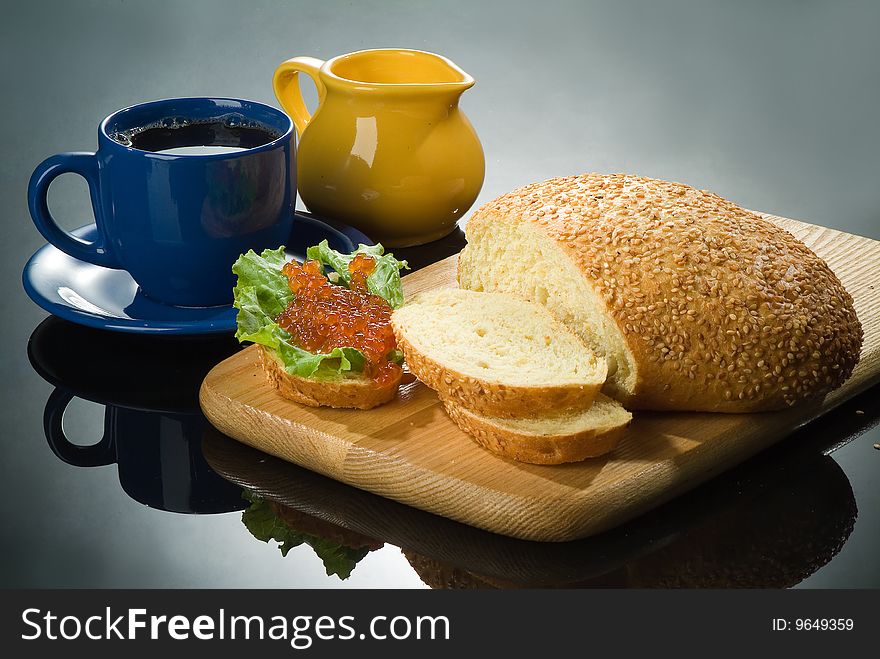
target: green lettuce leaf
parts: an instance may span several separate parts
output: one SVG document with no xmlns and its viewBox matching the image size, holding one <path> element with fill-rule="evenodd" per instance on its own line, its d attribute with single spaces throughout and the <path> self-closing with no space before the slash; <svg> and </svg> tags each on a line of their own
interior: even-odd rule
<svg viewBox="0 0 880 659">
<path fill-rule="evenodd" d="M 360 244 L 356 250 L 350 254 L 343 254 L 330 248 L 327 240 L 323 240 L 319 245 L 308 248 L 306 255 L 308 259 L 316 260 L 324 267 L 328 267 L 337 273 L 339 281 L 346 285 L 350 285 L 350 274 L 348 270 L 348 265 L 357 254 L 366 254 L 373 257 L 376 262 L 376 267 L 367 279 L 367 287 L 370 292 L 383 298 L 395 309 L 401 306 L 404 300 L 400 273 L 401 269 L 409 269 L 407 262 L 396 260 L 392 254 L 384 254 L 384 249 L 381 244 L 370 246 Z"/>
<path fill-rule="evenodd" d="M 274 350 L 288 374 L 314 378 L 338 378 L 349 372 L 362 372 L 366 358 L 359 350 L 349 347 L 336 348 L 325 354 L 313 354 L 290 343 L 290 334 L 273 321 L 287 306 L 293 298 L 287 279 L 280 271 L 286 260 L 283 246 L 275 250 L 265 250 L 259 255 L 252 251 L 240 256 L 232 268 L 237 277 L 233 306 L 238 309 L 236 338 L 240 341 L 248 341 L 264 345 Z"/>
<path fill-rule="evenodd" d="M 370 550 L 366 548 L 354 549 L 326 539 L 300 532 L 286 525 L 272 510 L 269 504 L 257 494 L 244 490 L 241 497 L 251 502 L 251 506 L 242 513 L 242 521 L 254 537 L 262 542 L 276 541 L 283 557 L 292 549 L 304 543 L 310 546 L 322 561 L 328 576 L 335 575 L 344 580 L 348 578 L 358 562 L 366 556 Z"/>
</svg>

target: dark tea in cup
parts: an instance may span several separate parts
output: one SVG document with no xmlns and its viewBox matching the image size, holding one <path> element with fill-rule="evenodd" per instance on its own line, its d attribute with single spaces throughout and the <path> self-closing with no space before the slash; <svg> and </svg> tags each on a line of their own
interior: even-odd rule
<svg viewBox="0 0 880 659">
<path fill-rule="evenodd" d="M 240 114 L 234 113 L 213 120 L 195 119 L 184 117 L 168 117 L 147 125 L 121 130 L 111 135 L 113 140 L 124 146 L 146 151 L 171 155 L 208 155 L 238 152 L 267 144 L 281 137 L 281 133 L 269 126 L 250 120 Z"/>
</svg>

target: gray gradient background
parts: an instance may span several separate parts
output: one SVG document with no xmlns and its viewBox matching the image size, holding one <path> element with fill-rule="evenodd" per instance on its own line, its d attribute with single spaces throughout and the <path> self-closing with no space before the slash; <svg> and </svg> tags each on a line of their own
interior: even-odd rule
<svg viewBox="0 0 880 659">
<path fill-rule="evenodd" d="M 4 329 L 0 482 L 4 498 L 2 585 L 45 586 L 335 586 L 309 551 L 301 548 L 287 558 L 251 539 L 234 514 L 205 518 L 170 515 L 143 508 L 121 494 L 113 467 L 78 470 L 56 461 L 41 439 L 40 414 L 50 387 L 32 371 L 23 352 L 28 335 L 45 314 L 26 299 L 19 285 L 22 264 L 44 242 L 29 221 L 24 193 L 30 172 L 41 159 L 60 150 L 94 150 L 98 121 L 117 108 L 157 98 L 193 95 L 239 96 L 276 104 L 270 82 L 275 65 L 294 55 L 330 56 L 367 47 L 404 46 L 444 53 L 478 80 L 461 102 L 482 139 L 487 156 L 487 176 L 478 204 L 525 182 L 582 171 L 627 171 L 708 188 L 746 206 L 880 239 L 880 4 L 799 0 L 720 2 L 497 2 L 217 0 L 32 2 L 3 2 L 0 29 L 0 86 L 3 90 L 0 184 L 3 204 L 0 267 L 9 290 L 0 300 Z M 880 454 L 869 447 L 880 438 L 876 429 L 834 455 L 853 482 L 861 511 L 854 535 L 839 557 L 803 585 L 880 586 L 880 570 L 871 541 L 880 528 L 877 506 L 863 506 Z M 387 547 L 365 559 L 345 586 L 422 585 L 396 549 Z M 66 175 L 52 187 L 52 210 L 69 229 L 92 220 L 84 182 Z M 84 441 L 100 435 L 101 407 L 85 403 L 72 406 L 67 426 Z"/>
</svg>

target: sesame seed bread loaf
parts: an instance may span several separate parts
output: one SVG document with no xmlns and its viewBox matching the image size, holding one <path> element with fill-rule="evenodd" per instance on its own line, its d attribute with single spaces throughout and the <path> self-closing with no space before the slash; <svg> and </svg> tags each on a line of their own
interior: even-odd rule
<svg viewBox="0 0 880 659">
<path fill-rule="evenodd" d="M 507 292 L 544 305 L 609 362 L 607 392 L 633 409 L 747 412 L 780 409 L 806 399 L 823 396 L 844 382 L 858 361 L 863 333 L 849 294 L 823 260 L 785 230 L 712 193 L 679 184 L 621 174 L 586 174 L 531 184 L 500 197 L 477 210 L 466 226 L 468 244 L 459 257 L 459 285 L 470 290 Z"/>
<path fill-rule="evenodd" d="M 599 393 L 588 410 L 518 419 L 498 418 L 478 414 L 452 401 L 443 401 L 446 411 L 462 430 L 470 434 L 478 444 L 498 455 L 526 463 L 550 465 L 581 461 L 588 458 L 601 456 L 613 450 L 621 438 L 632 417 L 619 403 Z"/>
<path fill-rule="evenodd" d="M 444 399 L 456 402 L 479 414 L 503 417 L 518 417 L 587 408 L 603 385 L 607 372 L 605 360 L 598 357 L 542 306 L 528 303 L 509 295 L 483 293 L 450 288 L 422 292 L 392 314 L 391 322 L 399 347 L 404 353 L 409 370 Z"/>
<path fill-rule="evenodd" d="M 313 407 L 327 406 L 337 408 L 369 409 L 391 401 L 397 393 L 401 378 L 379 385 L 374 380 L 364 377 L 345 377 L 326 379 L 305 378 L 287 373 L 283 365 L 278 359 L 274 351 L 262 345 L 258 345 L 261 365 L 271 386 L 276 389 L 281 396 L 301 404 Z"/>
</svg>

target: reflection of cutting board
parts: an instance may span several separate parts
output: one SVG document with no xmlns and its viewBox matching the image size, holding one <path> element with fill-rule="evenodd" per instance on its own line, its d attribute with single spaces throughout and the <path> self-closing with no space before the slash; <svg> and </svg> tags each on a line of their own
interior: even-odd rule
<svg viewBox="0 0 880 659">
<path fill-rule="evenodd" d="M 783 218 L 768 217 L 796 235 L 829 263 L 853 297 L 865 334 L 861 361 L 850 380 L 820 405 L 807 405 L 783 412 L 748 415 L 720 415 L 704 413 L 637 413 L 625 439 L 611 456 L 562 466 L 535 466 L 501 459 L 478 447 L 449 420 L 433 392 L 417 382 L 402 388 L 398 400 L 370 411 L 307 408 L 281 398 L 266 383 L 251 347 L 218 364 L 206 377 L 200 393 L 202 408 L 209 420 L 224 433 L 254 447 L 346 483 L 413 506 L 495 532 L 526 539 L 560 541 L 584 537 L 615 526 L 691 488 L 785 437 L 790 431 L 880 380 L 880 242 Z M 455 285 L 455 256 L 405 277 L 406 294 L 441 286 Z"/>
</svg>

